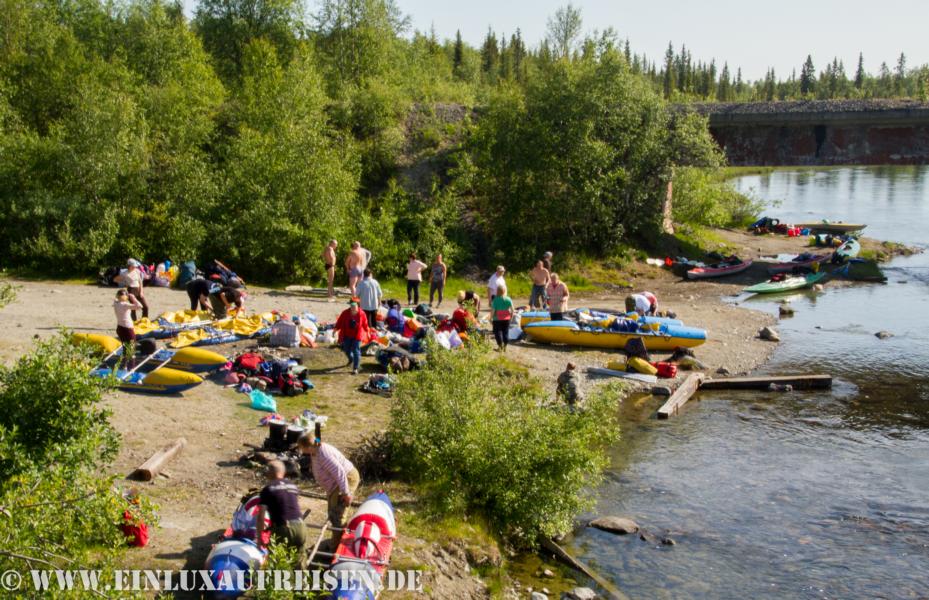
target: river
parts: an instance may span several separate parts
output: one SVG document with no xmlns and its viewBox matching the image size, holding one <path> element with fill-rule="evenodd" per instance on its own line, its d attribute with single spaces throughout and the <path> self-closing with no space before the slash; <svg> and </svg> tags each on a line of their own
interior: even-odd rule
<svg viewBox="0 0 929 600">
<path fill-rule="evenodd" d="M 782 342 L 763 372 L 830 372 L 837 378 L 833 390 L 818 393 L 708 392 L 670 421 L 654 420 L 654 400 L 631 401 L 623 409 L 623 440 L 612 450 L 612 466 L 599 492 L 598 513 L 633 517 L 652 536 L 646 541 L 585 529 L 572 539 L 570 550 L 596 567 L 632 598 L 916 598 L 929 593 L 929 253 L 894 260 L 886 270 L 888 284 L 860 284 L 792 297 L 796 315 L 779 323 Z M 816 170 L 777 170 L 767 175 L 742 177 L 733 183 L 740 190 L 753 189 L 769 206 L 767 213 L 789 223 L 825 219 L 867 223 L 869 237 L 925 246 L 929 221 L 929 167 L 857 167 Z M 734 299 L 749 307 L 776 313 L 777 305 L 769 300 Z M 873 335 L 883 329 L 895 335 L 883 341 Z M 663 537 L 673 538 L 675 546 L 660 544 Z"/>
</svg>

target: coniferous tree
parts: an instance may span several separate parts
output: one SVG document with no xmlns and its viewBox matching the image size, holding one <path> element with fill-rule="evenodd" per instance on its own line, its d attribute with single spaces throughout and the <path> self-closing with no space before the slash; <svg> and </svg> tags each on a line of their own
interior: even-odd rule
<svg viewBox="0 0 929 600">
<path fill-rule="evenodd" d="M 670 99 L 676 87 L 674 63 L 675 56 L 673 48 L 673 44 L 670 41 L 665 55 L 664 74 L 663 89 L 665 98 Z"/>
<path fill-rule="evenodd" d="M 857 90 L 861 90 L 864 84 L 865 74 L 863 62 L 863 53 L 860 52 L 854 82 L 854 86 Z"/>
<path fill-rule="evenodd" d="M 630 42 L 628 38 L 626 38 L 624 46 L 624 56 L 627 64 L 632 65 L 631 58 L 631 53 Z"/>
<path fill-rule="evenodd" d="M 905 55 L 902 51 L 898 59 L 894 75 L 894 93 L 897 95 L 905 95 L 906 91 L 906 59 Z"/>
<path fill-rule="evenodd" d="M 511 52 L 507 45 L 505 33 L 500 38 L 499 67 L 499 76 L 502 81 L 508 81 L 511 77 Z"/>
<path fill-rule="evenodd" d="M 488 31 L 481 49 L 481 70 L 486 81 L 491 82 L 495 82 L 499 66 L 499 50 L 496 36 L 492 29 L 488 28 Z"/>
<path fill-rule="evenodd" d="M 805 96 L 813 93 L 815 88 L 815 69 L 812 60 L 811 55 L 808 55 L 801 69 L 800 82 L 800 91 L 801 95 Z"/>
<path fill-rule="evenodd" d="M 717 88 L 717 100 L 724 102 L 731 100 L 731 85 L 728 64 L 725 62 L 723 68 L 720 74 L 719 81 Z"/>
<path fill-rule="evenodd" d="M 514 79 L 519 82 L 525 81 L 525 65 L 526 49 L 523 41 L 521 37 L 521 32 L 518 27 L 516 32 L 511 38 L 510 45 L 510 49 L 512 57 L 512 67 Z"/>
</svg>

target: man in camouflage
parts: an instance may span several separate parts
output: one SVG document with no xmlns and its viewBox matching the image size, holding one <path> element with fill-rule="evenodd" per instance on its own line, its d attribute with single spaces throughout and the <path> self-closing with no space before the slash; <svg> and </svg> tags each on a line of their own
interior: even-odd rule
<svg viewBox="0 0 929 600">
<path fill-rule="evenodd" d="M 583 403 L 583 395 L 581 390 L 579 374 L 574 363 L 568 363 L 565 370 L 557 377 L 557 396 L 564 401 L 572 410 L 579 404 Z"/>
</svg>

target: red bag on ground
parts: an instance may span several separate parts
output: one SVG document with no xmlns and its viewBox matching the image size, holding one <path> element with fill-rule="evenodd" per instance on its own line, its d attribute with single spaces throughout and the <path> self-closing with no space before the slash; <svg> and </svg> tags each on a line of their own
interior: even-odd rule
<svg viewBox="0 0 929 600">
<path fill-rule="evenodd" d="M 677 374 L 677 365 L 666 362 L 656 362 L 651 363 L 657 370 L 657 376 L 660 378 L 674 378 Z"/>
<path fill-rule="evenodd" d="M 120 525 L 120 529 L 127 538 L 127 542 L 130 546 L 139 547 L 143 547 L 147 545 L 149 538 L 148 525 L 140 520 L 137 524 L 128 510 L 123 513 L 124 524 Z"/>
<path fill-rule="evenodd" d="M 260 354 L 252 353 L 244 353 L 235 359 L 233 366 L 234 370 L 237 371 L 249 372 L 253 373 L 257 371 L 259 366 L 263 362 L 263 358 Z"/>
</svg>

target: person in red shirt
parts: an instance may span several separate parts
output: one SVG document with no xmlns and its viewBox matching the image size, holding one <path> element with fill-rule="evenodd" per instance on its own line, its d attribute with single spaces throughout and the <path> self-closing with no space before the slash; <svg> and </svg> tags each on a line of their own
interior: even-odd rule
<svg viewBox="0 0 929 600">
<path fill-rule="evenodd" d="M 361 354 L 361 341 L 366 338 L 368 327 L 368 321 L 364 312 L 360 310 L 358 302 L 354 298 L 349 304 L 349 308 L 343 311 L 339 316 L 335 325 L 335 329 L 338 334 L 341 347 L 352 367 L 352 374 L 357 374 L 359 369 Z"/>
<path fill-rule="evenodd" d="M 453 313 L 451 319 L 452 323 L 457 331 L 461 333 L 467 332 L 471 328 L 476 326 L 477 322 L 471 313 L 463 304 L 459 303 L 458 308 Z"/>
</svg>

